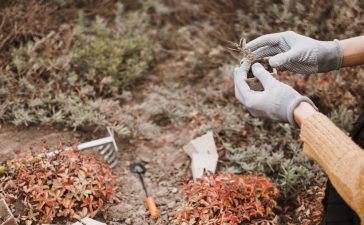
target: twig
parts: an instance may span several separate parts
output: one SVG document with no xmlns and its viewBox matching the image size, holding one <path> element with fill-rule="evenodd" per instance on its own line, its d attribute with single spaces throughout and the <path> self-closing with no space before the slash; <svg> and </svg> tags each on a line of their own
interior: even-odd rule
<svg viewBox="0 0 364 225">
<path fill-rule="evenodd" d="M 246 40 L 243 38 L 241 38 L 239 42 L 240 43 L 236 43 L 229 41 L 227 42 L 234 47 L 233 48 L 229 47 L 227 48 L 230 50 L 238 52 L 242 54 L 243 58 L 245 58 L 251 62 L 253 62 L 254 58 L 252 53 L 251 50 L 246 48 Z"/>
</svg>

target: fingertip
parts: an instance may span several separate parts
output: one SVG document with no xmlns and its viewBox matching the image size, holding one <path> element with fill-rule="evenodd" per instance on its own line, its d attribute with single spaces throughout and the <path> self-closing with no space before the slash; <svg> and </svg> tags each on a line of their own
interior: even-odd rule
<svg viewBox="0 0 364 225">
<path fill-rule="evenodd" d="M 261 74 L 266 74 L 268 73 L 269 75 L 269 72 L 265 69 L 263 65 L 259 63 L 254 63 L 252 67 L 252 71 L 255 76 L 259 76 Z"/>
<path fill-rule="evenodd" d="M 239 68 L 235 68 L 235 79 L 244 80 L 247 78 L 247 74 L 246 70 L 242 67 L 237 67 Z"/>
<path fill-rule="evenodd" d="M 240 63 L 241 63 L 241 67 L 245 69 L 246 71 L 247 73 L 249 69 L 251 65 L 251 64 L 249 60 L 245 58 L 243 58 Z"/>
<path fill-rule="evenodd" d="M 253 49 L 252 48 L 254 44 L 252 41 L 250 42 L 248 42 L 245 46 L 245 48 L 249 49 Z"/>
<path fill-rule="evenodd" d="M 253 73 L 258 72 L 256 71 L 260 70 L 265 68 L 259 63 L 255 63 L 252 65 L 252 69 Z"/>
<path fill-rule="evenodd" d="M 250 64 L 250 60 L 247 58 L 245 57 L 241 59 L 240 64 L 240 65 L 244 65 L 242 64 L 247 65 L 245 64 Z"/>
<path fill-rule="evenodd" d="M 280 65 L 276 58 L 274 57 L 270 57 L 268 61 L 270 66 L 272 67 L 276 67 L 280 66 Z"/>
<path fill-rule="evenodd" d="M 252 67 L 252 71 L 254 75 L 262 84 L 265 89 L 267 88 L 271 81 L 272 76 L 271 75 L 260 63 L 255 63 Z"/>
</svg>

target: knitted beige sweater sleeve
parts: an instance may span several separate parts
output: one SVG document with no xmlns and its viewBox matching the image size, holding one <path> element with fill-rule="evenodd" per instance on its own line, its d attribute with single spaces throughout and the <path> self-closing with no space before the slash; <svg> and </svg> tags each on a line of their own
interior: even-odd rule
<svg viewBox="0 0 364 225">
<path fill-rule="evenodd" d="M 317 113 L 305 119 L 301 127 L 301 137 L 304 143 L 304 151 L 307 156 L 319 163 L 326 173 L 334 186 L 342 197 L 360 217 L 363 225 L 364 225 L 364 151 L 358 146 L 343 132 L 330 121 L 327 117 L 320 113 Z"/>
</svg>

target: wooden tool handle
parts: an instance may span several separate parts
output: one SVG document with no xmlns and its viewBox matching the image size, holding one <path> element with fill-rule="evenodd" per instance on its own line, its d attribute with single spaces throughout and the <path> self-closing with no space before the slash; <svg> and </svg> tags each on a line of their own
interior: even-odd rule
<svg viewBox="0 0 364 225">
<path fill-rule="evenodd" d="M 156 205 L 153 197 L 147 197 L 146 200 L 147 204 L 151 217 L 158 218 L 159 216 L 159 211 Z"/>
</svg>

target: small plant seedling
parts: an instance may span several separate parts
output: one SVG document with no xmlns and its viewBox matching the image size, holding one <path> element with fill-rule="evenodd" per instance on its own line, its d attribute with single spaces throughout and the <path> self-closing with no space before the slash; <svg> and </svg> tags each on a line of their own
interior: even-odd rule
<svg viewBox="0 0 364 225">
<path fill-rule="evenodd" d="M 250 49 L 246 48 L 246 40 L 245 38 L 241 38 L 239 42 L 240 43 L 230 42 L 230 43 L 232 46 L 233 47 L 228 49 L 241 53 L 244 59 L 245 57 L 250 62 L 252 63 L 254 59 L 253 55 Z"/>
<path fill-rule="evenodd" d="M 245 38 L 241 38 L 239 42 L 239 45 L 238 43 L 230 42 L 233 46 L 233 48 L 228 48 L 232 50 L 239 52 L 245 60 L 248 60 L 251 65 L 255 63 L 259 63 L 263 65 L 264 68 L 274 75 L 275 73 L 276 75 L 276 70 L 272 68 L 269 64 L 269 59 L 268 57 L 256 59 L 255 60 L 252 52 L 250 49 L 246 48 L 246 40 Z M 251 68 L 250 68 L 248 72 L 247 77 L 248 78 L 246 81 L 251 89 L 255 91 L 264 91 L 264 88 L 261 83 L 253 74 Z"/>
</svg>

